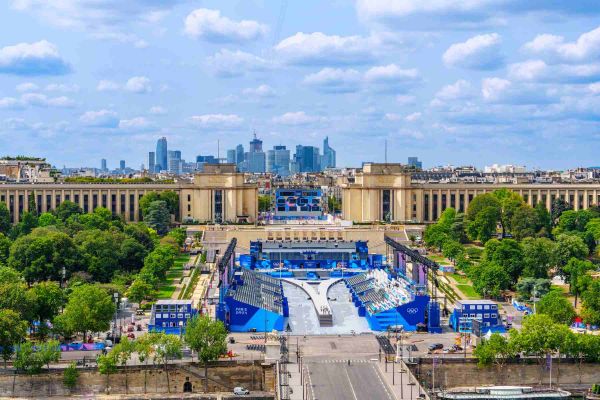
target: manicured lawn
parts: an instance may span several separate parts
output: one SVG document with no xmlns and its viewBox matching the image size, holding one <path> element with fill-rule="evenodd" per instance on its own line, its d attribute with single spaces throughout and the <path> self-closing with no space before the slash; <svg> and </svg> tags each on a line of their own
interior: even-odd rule
<svg viewBox="0 0 600 400">
<path fill-rule="evenodd" d="M 160 285 L 158 295 L 158 299 L 170 299 L 172 296 L 176 288 L 175 280 L 179 281 L 183 275 L 183 268 L 190 258 L 190 255 L 181 255 L 175 258 L 175 262 L 173 266 L 167 273 L 165 280 Z"/>
<path fill-rule="evenodd" d="M 449 262 L 448 261 L 445 257 L 433 254 L 427 255 L 427 257 L 433 261 L 440 263 L 440 262 L 445 263 Z"/>
<path fill-rule="evenodd" d="M 474 290 L 472 286 L 464 284 L 458 284 L 457 287 L 468 299 L 479 299 L 481 298 L 479 294 Z"/>
<path fill-rule="evenodd" d="M 449 274 L 449 278 L 450 277 L 455 280 L 457 284 L 464 285 L 470 285 L 471 283 L 469 279 L 465 276 L 457 274 Z"/>
</svg>

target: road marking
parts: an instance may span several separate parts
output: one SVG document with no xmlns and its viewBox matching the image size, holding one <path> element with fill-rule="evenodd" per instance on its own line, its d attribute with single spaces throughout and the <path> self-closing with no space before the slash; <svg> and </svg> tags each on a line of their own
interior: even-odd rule
<svg viewBox="0 0 600 400">
<path fill-rule="evenodd" d="M 348 382 L 354 398 L 356 400 L 358 400 L 350 378 L 348 372 L 347 368 L 344 368 L 345 373 L 348 380 Z"/>
<path fill-rule="evenodd" d="M 310 370 L 307 366 L 306 368 L 307 375 L 309 386 L 308 384 L 311 394 L 311 399 L 314 399 L 314 393 L 311 379 L 310 374 Z M 307 392 L 307 396 L 308 398 L 308 394 Z"/>
<path fill-rule="evenodd" d="M 390 400 L 394 400 L 395 398 L 396 397 L 391 395 L 393 394 L 391 394 L 387 384 L 382 380 L 382 376 L 381 371 L 372 364 L 371 365 L 374 370 L 377 376 L 388 397 Z"/>
</svg>

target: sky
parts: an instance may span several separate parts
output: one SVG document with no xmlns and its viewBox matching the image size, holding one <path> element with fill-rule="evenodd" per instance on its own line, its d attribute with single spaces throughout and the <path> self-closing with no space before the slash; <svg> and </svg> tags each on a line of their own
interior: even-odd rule
<svg viewBox="0 0 600 400">
<path fill-rule="evenodd" d="M 518 164 L 533 168 L 560 169 L 600 164 L 600 0 L 243 0 L 231 1 L 155 0 L 4 0 L 0 6 L 0 154 L 42 156 L 57 166 L 99 166 L 103 157 L 113 169 L 122 158 L 134 169 L 145 163 L 158 138 L 166 135 L 170 149 L 179 149 L 189 162 L 197 155 L 224 153 L 240 142 L 247 148 L 254 130 L 267 148 L 283 143 L 292 149 L 298 144 L 321 146 L 324 136 L 337 151 L 338 166 L 360 166 L 363 161 L 384 162 L 384 143 L 388 141 L 388 162 L 406 162 L 407 156 L 418 156 L 426 167 L 449 164 L 462 165 Z"/>
</svg>

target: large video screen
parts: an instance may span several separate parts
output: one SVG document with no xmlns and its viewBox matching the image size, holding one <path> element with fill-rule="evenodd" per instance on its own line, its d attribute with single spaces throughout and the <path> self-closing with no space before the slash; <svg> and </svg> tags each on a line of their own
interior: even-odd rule
<svg viewBox="0 0 600 400">
<path fill-rule="evenodd" d="M 323 214 L 322 195 L 321 189 L 276 189 L 275 208 L 275 215 L 285 217 L 311 217 L 320 216 Z"/>
</svg>

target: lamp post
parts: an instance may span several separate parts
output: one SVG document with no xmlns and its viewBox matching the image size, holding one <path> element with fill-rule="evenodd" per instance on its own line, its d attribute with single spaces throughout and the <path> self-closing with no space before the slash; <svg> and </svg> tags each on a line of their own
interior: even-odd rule
<svg viewBox="0 0 600 400">
<path fill-rule="evenodd" d="M 118 307 L 119 293 L 114 291 L 113 296 L 115 303 L 115 313 L 114 317 L 113 334 L 113 342 L 117 343 L 116 342 L 116 329 L 117 325 Z"/>
</svg>

